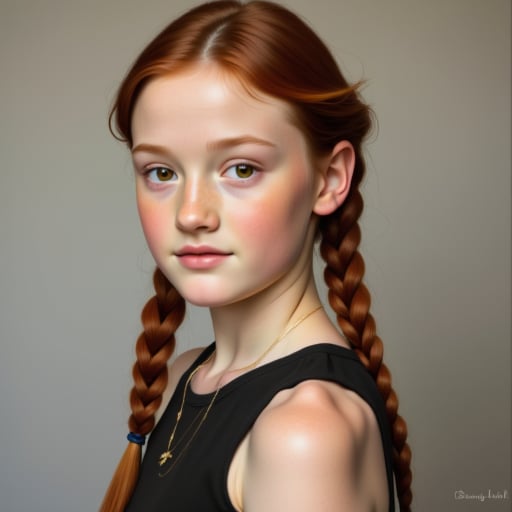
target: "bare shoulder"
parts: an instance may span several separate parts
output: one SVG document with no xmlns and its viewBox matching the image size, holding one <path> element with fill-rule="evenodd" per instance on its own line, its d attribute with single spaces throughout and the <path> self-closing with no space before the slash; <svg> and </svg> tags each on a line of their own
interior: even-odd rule
<svg viewBox="0 0 512 512">
<path fill-rule="evenodd" d="M 167 386 L 162 397 L 162 405 L 159 410 L 157 416 L 157 420 L 159 420 L 173 393 L 181 377 L 203 351 L 205 347 L 200 347 L 191 349 L 184 352 L 177 356 L 173 361 L 169 363 L 169 378 Z"/>
<path fill-rule="evenodd" d="M 327 512 L 373 512 L 387 509 L 387 484 L 380 432 L 374 414 L 369 405 L 356 394 L 334 383 L 319 381 L 305 381 L 292 389 L 280 392 L 259 417 L 248 438 L 242 500 L 244 512 L 290 510 L 305 512 L 320 510 Z"/>
<path fill-rule="evenodd" d="M 171 362 L 169 367 L 170 375 L 170 381 L 176 379 L 176 384 L 183 374 L 194 362 L 205 349 L 205 347 L 198 347 L 186 351 L 180 354 Z"/>
</svg>

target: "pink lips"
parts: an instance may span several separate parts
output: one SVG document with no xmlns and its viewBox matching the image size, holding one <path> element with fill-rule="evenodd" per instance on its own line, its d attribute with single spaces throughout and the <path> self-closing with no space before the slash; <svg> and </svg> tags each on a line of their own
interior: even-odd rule
<svg viewBox="0 0 512 512">
<path fill-rule="evenodd" d="M 175 254 L 182 265 L 188 269 L 199 270 L 204 270 L 213 268 L 217 266 L 227 259 L 232 254 L 206 245 L 194 246 L 187 245 L 178 250 Z"/>
</svg>

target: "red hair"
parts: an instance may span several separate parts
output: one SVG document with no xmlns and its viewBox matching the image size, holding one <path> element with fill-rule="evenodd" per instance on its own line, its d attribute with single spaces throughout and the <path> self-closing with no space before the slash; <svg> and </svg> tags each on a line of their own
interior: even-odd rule
<svg viewBox="0 0 512 512">
<path fill-rule="evenodd" d="M 394 452 L 394 471 L 401 511 L 409 511 L 412 499 L 410 462 L 411 454 L 408 444 L 406 423 L 398 414 L 398 400 L 392 388 L 390 372 L 382 362 L 383 354 L 382 342 L 376 333 L 374 320 L 370 312 L 370 295 L 363 282 L 364 262 L 358 250 L 361 235 L 358 223 L 364 204 L 359 189 L 365 170 L 361 144 L 371 128 L 371 111 L 357 93 L 358 85 L 347 84 L 328 48 L 301 19 L 283 7 L 263 0 L 244 3 L 234 0 L 221 0 L 201 5 L 187 12 L 164 29 L 142 52 L 121 84 L 110 118 L 111 128 L 116 137 L 132 146 L 131 118 L 135 103 L 144 85 L 154 78 L 170 74 L 201 60 L 213 62 L 239 80 L 250 94 L 263 93 L 285 101 L 292 107 L 295 123 L 301 128 L 313 155 L 328 154 L 341 139 L 351 142 L 356 154 L 356 164 L 350 192 L 342 206 L 332 214 L 321 218 L 319 226 L 321 255 L 326 262 L 325 280 L 329 288 L 329 302 L 336 314 L 339 325 L 363 363 L 373 376 L 385 403 L 393 434 Z M 174 333 L 182 321 L 184 313 L 184 301 L 158 268 L 154 276 L 156 294 L 145 306 L 142 316 L 144 330 L 137 342 L 137 359 L 133 371 L 135 384 L 130 395 L 132 411 L 129 421 L 130 431 L 144 435 L 152 430 L 167 381 L 167 362 L 174 349 L 175 342 Z M 116 471 L 101 508 L 103 512 L 123 511 L 136 483 L 141 453 L 140 446 L 130 443 Z"/>
</svg>

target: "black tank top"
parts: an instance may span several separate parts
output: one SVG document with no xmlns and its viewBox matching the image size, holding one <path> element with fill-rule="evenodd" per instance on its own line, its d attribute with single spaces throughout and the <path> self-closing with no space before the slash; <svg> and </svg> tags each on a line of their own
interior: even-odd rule
<svg viewBox="0 0 512 512">
<path fill-rule="evenodd" d="M 394 512 L 394 496 L 390 432 L 383 402 L 374 381 L 352 350 L 325 343 L 310 346 L 247 372 L 221 388 L 206 419 L 188 445 L 187 444 L 213 398 L 213 394 L 198 395 L 188 387 L 183 413 L 175 437 L 176 454 L 161 468 L 158 462 L 160 455 L 166 450 L 170 434 L 175 424 L 177 412 L 181 404 L 186 380 L 192 371 L 200 364 L 205 361 L 215 348 L 214 343 L 207 347 L 182 377 L 161 419 L 151 435 L 143 461 L 137 486 L 125 512 L 236 512 L 229 499 L 227 488 L 228 470 L 236 450 L 262 411 L 279 391 L 291 388 L 306 380 L 322 380 L 335 382 L 355 392 L 370 405 L 376 416 L 382 436 L 389 492 L 389 511 Z"/>
</svg>

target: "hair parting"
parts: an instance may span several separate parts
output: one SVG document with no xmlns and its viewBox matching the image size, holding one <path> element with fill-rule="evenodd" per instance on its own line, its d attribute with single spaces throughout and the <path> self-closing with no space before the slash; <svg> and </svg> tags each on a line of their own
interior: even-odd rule
<svg viewBox="0 0 512 512">
<path fill-rule="evenodd" d="M 363 201 L 359 188 L 365 173 L 365 164 L 362 154 L 362 143 L 371 128 L 372 111 L 359 97 L 360 82 L 352 85 L 346 82 L 329 50 L 308 25 L 297 16 L 278 4 L 262 1 L 221 0 L 206 3 L 188 11 L 165 28 L 143 51 L 130 69 L 120 87 L 109 118 L 110 128 L 115 137 L 132 147 L 131 117 L 137 99 L 145 85 L 154 78 L 171 74 L 204 60 L 212 62 L 238 80 L 251 95 L 265 94 L 286 101 L 291 107 L 295 123 L 300 127 L 314 155 L 326 155 L 341 140 L 350 141 L 356 153 L 356 164 L 350 192 L 346 200 L 333 214 L 321 218 L 319 223 L 320 251 L 326 264 L 324 277 L 329 290 L 329 302 L 336 315 L 339 326 L 374 379 L 383 398 L 391 427 L 394 447 L 394 471 L 400 510 L 408 512 L 412 501 L 411 451 L 407 443 L 407 425 L 398 412 L 398 400 L 391 384 L 391 375 L 383 360 L 383 344 L 376 332 L 375 320 L 370 312 L 371 296 L 363 281 L 365 265 L 359 250 L 361 234 L 358 222 L 363 210 Z M 130 394 L 132 413 L 129 419 L 129 431 L 144 435 L 151 432 L 167 381 L 167 362 L 174 350 L 176 330 L 182 322 L 185 309 L 184 301 L 158 268 L 154 275 L 155 296 L 148 301 L 142 312 L 143 331 L 136 343 L 136 362 L 133 368 L 134 386 Z M 122 512 L 129 500 L 136 482 L 141 454 L 140 446 L 130 443 L 120 462 L 102 505 L 101 512 Z"/>
</svg>

